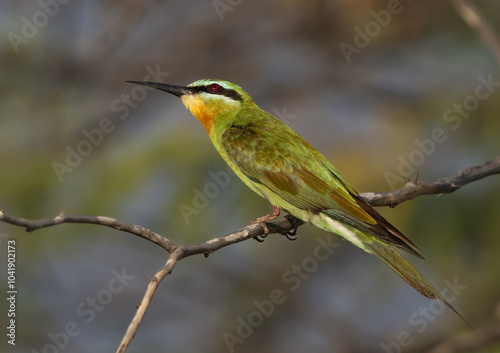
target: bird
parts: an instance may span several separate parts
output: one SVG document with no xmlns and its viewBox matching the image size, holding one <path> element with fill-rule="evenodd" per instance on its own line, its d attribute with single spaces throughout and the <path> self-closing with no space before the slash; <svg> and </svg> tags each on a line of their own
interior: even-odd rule
<svg viewBox="0 0 500 353">
<path fill-rule="evenodd" d="M 264 232 L 268 231 L 265 222 L 277 218 L 282 210 L 302 222 L 307 222 L 318 228 L 341 237 L 366 252 L 376 256 L 405 281 L 425 297 L 441 301 L 470 326 L 464 318 L 417 269 L 410 264 L 399 252 L 402 251 L 423 259 L 418 247 L 365 201 L 346 181 L 326 158 L 296 132 L 277 118 L 261 109 L 247 92 L 234 83 L 216 79 L 200 79 L 186 86 L 181 86 L 149 81 L 126 81 L 130 83 L 137 84 L 167 92 L 180 98 L 184 105 L 204 127 L 217 151 L 240 179 L 253 191 L 269 201 L 272 206 L 272 212 L 253 221 L 262 225 Z"/>
</svg>

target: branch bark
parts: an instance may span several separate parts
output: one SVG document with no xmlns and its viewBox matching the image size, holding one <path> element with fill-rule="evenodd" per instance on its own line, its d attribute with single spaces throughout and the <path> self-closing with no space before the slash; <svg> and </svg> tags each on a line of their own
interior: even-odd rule
<svg viewBox="0 0 500 353">
<path fill-rule="evenodd" d="M 179 245 L 168 239 L 146 228 L 105 216 L 75 215 L 68 214 L 64 211 L 55 217 L 36 220 L 31 220 L 10 215 L 0 209 L 0 221 L 23 227 L 29 232 L 66 223 L 97 224 L 135 235 L 145 239 L 161 247 L 169 253 L 166 263 L 150 280 L 142 301 L 123 338 L 117 351 L 119 353 L 125 352 L 136 332 L 149 306 L 159 284 L 166 276 L 170 274 L 178 262 L 186 257 L 202 254 L 206 256 L 219 249 L 248 239 L 264 235 L 264 228 L 259 224 L 250 225 L 224 236 L 211 239 L 205 242 L 195 244 Z M 373 192 L 360 194 L 371 206 L 394 206 L 422 195 L 450 193 L 469 183 L 494 174 L 500 174 L 500 156 L 482 164 L 460 170 L 451 176 L 429 182 L 408 181 L 403 188 L 389 192 Z M 279 221 L 266 223 L 270 234 L 288 234 L 294 227 L 286 217 Z M 295 226 L 301 226 L 301 222 Z"/>
<path fill-rule="evenodd" d="M 465 185 L 472 182 L 483 178 L 490 175 L 500 174 L 500 156 L 497 157 L 482 164 L 460 170 L 451 176 L 427 182 L 420 182 L 417 180 L 408 180 L 406 185 L 402 188 L 394 191 L 386 192 L 373 192 L 360 194 L 371 206 L 388 206 L 393 207 L 405 201 L 411 200 L 419 196 L 424 195 L 436 194 L 440 195 L 453 192 Z"/>
</svg>

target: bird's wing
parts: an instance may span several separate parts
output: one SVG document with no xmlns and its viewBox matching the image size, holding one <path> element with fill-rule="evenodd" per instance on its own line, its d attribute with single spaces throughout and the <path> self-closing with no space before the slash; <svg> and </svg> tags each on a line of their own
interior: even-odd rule
<svg viewBox="0 0 500 353">
<path fill-rule="evenodd" d="M 297 208 L 316 214 L 321 212 L 336 220 L 343 222 L 371 235 L 385 243 L 390 243 L 419 257 L 422 256 L 415 250 L 416 246 L 362 199 L 344 180 L 326 158 L 317 151 L 299 135 L 274 117 L 269 116 L 265 124 L 248 124 L 240 126 L 232 126 L 224 131 L 221 142 L 229 159 L 252 181 L 263 186 Z"/>
</svg>

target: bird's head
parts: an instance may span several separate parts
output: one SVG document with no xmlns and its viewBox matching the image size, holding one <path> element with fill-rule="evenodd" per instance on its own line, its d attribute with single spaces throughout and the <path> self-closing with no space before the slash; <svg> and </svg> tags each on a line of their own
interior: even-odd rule
<svg viewBox="0 0 500 353">
<path fill-rule="evenodd" d="M 227 81 L 212 79 L 203 79 L 194 82 L 186 86 L 178 86 L 161 83 L 142 81 L 127 81 L 127 82 L 139 84 L 168 92 L 181 98 L 182 102 L 186 107 L 203 125 L 209 134 L 214 124 L 221 123 L 230 123 L 238 113 L 242 107 L 247 104 L 254 104 L 252 98 L 239 86 Z"/>
</svg>

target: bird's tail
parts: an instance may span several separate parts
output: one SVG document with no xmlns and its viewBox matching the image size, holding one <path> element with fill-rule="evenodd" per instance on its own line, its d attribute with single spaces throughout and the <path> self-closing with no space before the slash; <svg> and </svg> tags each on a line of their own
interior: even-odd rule
<svg viewBox="0 0 500 353">
<path fill-rule="evenodd" d="M 317 227 L 324 230 L 338 235 L 367 252 L 371 253 L 379 258 L 406 282 L 427 298 L 440 300 L 460 317 L 466 323 L 474 330 L 474 329 L 452 305 L 428 282 L 426 278 L 407 261 L 395 248 L 399 243 L 388 243 L 378 239 L 374 234 L 366 233 L 349 225 L 340 223 L 327 214 L 320 213 L 318 217 L 311 217 L 309 221 Z M 408 251 L 409 248 L 401 247 Z"/>
<path fill-rule="evenodd" d="M 375 255 L 379 258 L 404 280 L 424 296 L 431 299 L 437 299 L 441 301 L 453 311 L 466 323 L 474 330 L 475 330 L 469 322 L 437 291 L 434 286 L 430 284 L 426 278 L 417 270 L 400 254 L 390 245 L 383 244 L 375 239 L 373 242 L 365 243 L 365 250 Z"/>
<path fill-rule="evenodd" d="M 437 290 L 427 281 L 423 275 L 419 272 L 400 254 L 389 245 L 384 244 L 376 240 L 370 243 L 365 243 L 366 251 L 371 253 L 379 258 L 404 280 L 424 296 L 431 299 L 439 299 L 445 301 Z"/>
</svg>

